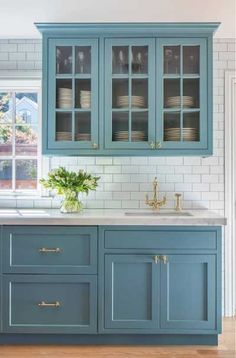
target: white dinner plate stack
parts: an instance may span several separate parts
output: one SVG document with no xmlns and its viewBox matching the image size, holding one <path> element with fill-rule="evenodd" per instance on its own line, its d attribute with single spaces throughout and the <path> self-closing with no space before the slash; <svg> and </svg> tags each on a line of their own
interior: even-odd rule
<svg viewBox="0 0 236 358">
<path fill-rule="evenodd" d="M 56 140 L 59 141 L 71 141 L 72 139 L 72 133 L 67 131 L 60 131 L 56 132 Z"/>
<path fill-rule="evenodd" d="M 136 141 L 146 141 L 147 139 L 147 137 L 144 131 L 132 131 L 131 134 L 131 140 L 135 142 Z M 114 133 L 114 137 L 115 141 L 128 141 L 129 139 L 129 132 L 127 131 L 118 131 Z"/>
<path fill-rule="evenodd" d="M 75 136 L 76 141 L 91 141 L 91 134 L 89 133 L 77 133 Z"/>
<path fill-rule="evenodd" d="M 171 108 L 180 107 L 181 105 L 181 96 L 175 96 L 173 97 L 168 97 L 167 101 L 166 102 L 166 106 Z M 193 97 L 189 96 L 183 96 L 182 99 L 183 107 L 188 108 L 189 108 L 193 107 L 194 103 Z"/>
<path fill-rule="evenodd" d="M 131 96 L 131 106 L 134 107 L 139 108 L 143 108 L 145 103 L 144 98 L 143 96 Z M 118 96 L 117 101 L 117 106 L 120 107 L 125 108 L 129 107 L 129 96 Z"/>
<path fill-rule="evenodd" d="M 58 108 L 67 109 L 72 108 L 72 89 L 68 88 L 58 88 Z"/>
<path fill-rule="evenodd" d="M 83 108 L 87 109 L 91 107 L 91 91 L 83 90 L 81 90 L 80 93 L 80 100 L 81 108 Z"/>
<path fill-rule="evenodd" d="M 181 129 L 179 128 L 166 128 L 165 131 L 164 140 L 167 141 L 180 141 L 181 139 Z M 194 128 L 184 128 L 182 129 L 183 137 L 183 141 L 198 141 L 199 137 L 199 133 L 198 129 Z"/>
</svg>

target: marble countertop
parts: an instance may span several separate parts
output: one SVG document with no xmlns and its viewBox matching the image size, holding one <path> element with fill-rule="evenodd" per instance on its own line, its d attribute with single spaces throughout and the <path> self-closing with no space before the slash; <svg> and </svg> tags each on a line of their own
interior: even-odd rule
<svg viewBox="0 0 236 358">
<path fill-rule="evenodd" d="M 217 226 L 226 225 L 226 218 L 208 210 L 191 210 L 184 212 L 180 215 L 176 214 L 174 210 L 161 210 L 159 215 L 158 213 L 154 215 L 150 209 L 130 210 L 100 209 L 84 209 L 81 213 L 63 214 L 57 209 L 0 209 L 0 225 L 152 225 L 156 226 L 167 225 L 213 225 Z"/>
</svg>

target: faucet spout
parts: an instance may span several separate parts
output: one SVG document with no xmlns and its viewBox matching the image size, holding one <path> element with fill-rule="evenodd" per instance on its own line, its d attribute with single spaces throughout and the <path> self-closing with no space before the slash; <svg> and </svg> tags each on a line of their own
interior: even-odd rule
<svg viewBox="0 0 236 358">
<path fill-rule="evenodd" d="M 164 197 L 161 199 L 159 197 L 159 184 L 157 180 L 157 177 L 155 177 L 153 183 L 153 199 L 149 200 L 148 194 L 146 194 L 145 199 L 145 204 L 152 208 L 154 210 L 158 210 L 163 206 L 166 204 L 166 196 L 162 196 Z"/>
</svg>

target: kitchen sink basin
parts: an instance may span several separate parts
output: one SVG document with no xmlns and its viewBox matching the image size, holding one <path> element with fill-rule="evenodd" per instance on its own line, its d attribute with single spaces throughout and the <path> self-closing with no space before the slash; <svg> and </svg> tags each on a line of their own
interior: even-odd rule
<svg viewBox="0 0 236 358">
<path fill-rule="evenodd" d="M 135 212 L 129 211 L 131 212 L 125 212 L 125 215 L 128 216 L 169 216 L 180 217 L 189 216 L 193 216 L 193 214 L 187 211 L 178 212 L 172 211 L 133 211 Z"/>
</svg>

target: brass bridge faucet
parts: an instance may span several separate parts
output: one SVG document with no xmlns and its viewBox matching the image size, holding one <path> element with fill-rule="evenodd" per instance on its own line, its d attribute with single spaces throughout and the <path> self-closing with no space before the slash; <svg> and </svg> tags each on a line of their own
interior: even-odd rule
<svg viewBox="0 0 236 358">
<path fill-rule="evenodd" d="M 158 194 L 159 184 L 157 180 L 157 178 L 156 176 L 153 182 L 153 199 L 149 201 L 148 194 L 146 194 L 145 204 L 149 206 L 154 210 L 159 210 L 160 208 L 166 204 L 166 196 L 162 196 L 164 197 L 161 199 L 159 199 Z"/>
</svg>

